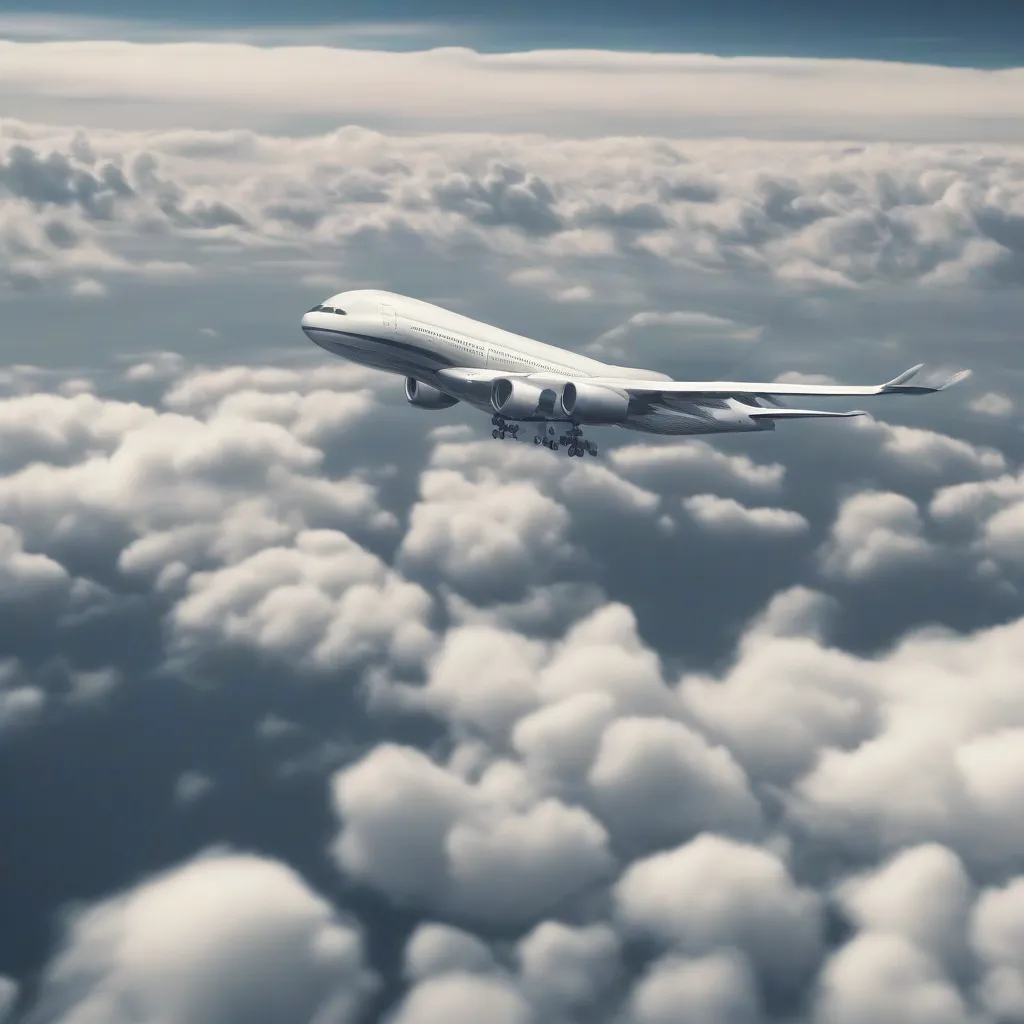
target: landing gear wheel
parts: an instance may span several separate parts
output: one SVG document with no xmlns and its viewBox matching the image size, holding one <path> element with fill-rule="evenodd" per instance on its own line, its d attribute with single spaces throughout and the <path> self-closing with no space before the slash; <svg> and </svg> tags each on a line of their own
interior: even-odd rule
<svg viewBox="0 0 1024 1024">
<path fill-rule="evenodd" d="M 534 437 L 533 442 L 535 445 L 539 445 L 541 442 L 542 438 L 538 435 Z"/>
<path fill-rule="evenodd" d="M 492 438 L 497 439 L 498 439 L 499 435 L 499 432 L 496 428 L 492 430 Z"/>
</svg>

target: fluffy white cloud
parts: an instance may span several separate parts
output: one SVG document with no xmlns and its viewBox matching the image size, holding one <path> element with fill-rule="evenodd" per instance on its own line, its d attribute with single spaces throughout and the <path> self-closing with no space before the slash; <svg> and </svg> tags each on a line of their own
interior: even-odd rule
<svg viewBox="0 0 1024 1024">
<path fill-rule="evenodd" d="M 639 477 L 664 490 L 673 484 L 691 489 L 709 487 L 777 492 L 781 486 L 785 475 L 785 467 L 778 463 L 758 464 L 745 455 L 728 455 L 706 441 L 688 440 L 663 445 L 635 444 L 618 447 L 610 453 L 611 464 L 624 475 Z"/>
<path fill-rule="evenodd" d="M 143 1018 L 175 1024 L 191 1021 L 227 1022 L 244 1019 L 262 1024 L 291 1024 L 298 1020 L 354 1021 L 378 982 L 364 964 L 361 934 L 289 868 L 277 862 L 244 854 L 212 853 L 141 883 L 137 887 L 78 912 L 71 918 L 64 945 L 45 972 L 36 1013 L 43 1019 L 59 1019 L 70 1024 L 101 1019 L 116 1024 Z"/>
<path fill-rule="evenodd" d="M 430 652 L 434 639 L 425 621 L 432 603 L 425 590 L 402 579 L 377 558 L 339 531 L 301 531 L 290 546 L 267 547 L 231 565 L 208 572 L 198 572 L 188 579 L 187 592 L 169 613 L 174 657 L 188 656 L 219 645 L 239 645 L 276 655 L 317 670 L 332 670 L 383 652 L 399 662 L 418 662 Z"/>
<path fill-rule="evenodd" d="M 815 966 L 822 949 L 821 899 L 816 892 L 797 886 L 778 857 L 768 850 L 705 833 L 675 850 L 657 853 L 631 864 L 615 886 L 614 894 L 617 916 L 627 930 L 655 937 L 688 955 L 708 954 L 723 946 L 733 946 L 745 952 L 767 981 L 786 986 L 803 982 Z"/>
<path fill-rule="evenodd" d="M 744 957 L 734 951 L 723 951 L 696 958 L 669 956 L 655 963 L 634 989 L 630 1001 L 632 1020 L 639 1024 L 671 1024 L 682 1019 L 695 1024 L 754 1024 L 762 1019 L 756 982 Z"/>
<path fill-rule="evenodd" d="M 339 866 L 353 876 L 375 886 L 400 903 L 438 907 L 480 920 L 526 921 L 606 878 L 613 866 L 606 831 L 588 811 L 538 794 L 511 764 L 492 763 L 475 785 L 413 748 L 381 745 L 360 761 L 336 774 L 332 784 L 333 804 L 343 826 L 333 848 Z"/>
<path fill-rule="evenodd" d="M 971 400 L 968 404 L 968 410 L 987 417 L 1000 418 L 1011 416 L 1015 408 L 1013 401 L 1010 397 L 1000 392 L 989 391 Z"/>
<path fill-rule="evenodd" d="M 503 267 L 500 280 L 541 287 L 559 301 L 600 300 L 628 333 L 606 323 L 588 340 L 632 354 L 643 341 L 634 331 L 659 325 L 682 356 L 698 345 L 748 347 L 762 328 L 747 315 L 728 314 L 696 290 L 693 309 L 666 309 L 631 271 L 638 252 L 670 276 L 701 274 L 707 281 L 734 280 L 737 272 L 768 277 L 789 293 L 821 288 L 859 289 L 890 283 L 973 290 L 980 284 L 1010 285 L 1019 278 L 1020 244 L 1014 225 L 1021 199 L 1018 149 L 996 147 L 887 146 L 680 139 L 677 131 L 614 139 L 551 139 L 537 148 L 534 135 L 496 134 L 388 136 L 355 125 L 326 134 L 287 138 L 244 131 L 78 132 L 15 123 L 0 143 L 0 173 L 10 192 L 0 203 L 0 251 L 8 256 L 7 282 L 19 289 L 54 279 L 78 294 L 94 293 L 132 273 L 167 283 L 192 270 L 218 275 L 299 243 L 307 257 L 288 271 L 308 287 L 334 288 L 353 241 L 390 269 L 396 237 L 433 251 L 493 252 Z M 141 363 L 137 372 L 152 380 L 155 370 Z M 391 54 L 384 62 L 414 56 Z"/>
<path fill-rule="evenodd" d="M 670 844 L 706 830 L 748 834 L 757 830 L 761 822 L 761 808 L 751 793 L 746 775 L 725 747 L 713 746 L 699 733 L 680 722 L 662 718 L 621 717 L 609 725 L 603 733 L 587 778 L 598 809 L 621 843 L 630 848 L 649 848 Z"/>
<path fill-rule="evenodd" d="M 973 1018 L 961 994 L 929 956 L 900 935 L 882 932 L 867 932 L 857 937 L 837 952 L 822 969 L 821 994 L 814 1019 L 822 1024 L 867 1024 L 883 1019 L 897 1020 L 904 1024 L 971 1024 Z"/>
<path fill-rule="evenodd" d="M 452 1021 L 484 1020 L 498 1024 L 532 1024 L 534 1017 L 529 1003 L 512 983 L 499 977 L 484 977 L 474 974 L 453 972 L 427 978 L 412 989 L 390 1019 L 390 1024 L 445 1024 Z"/>
<path fill-rule="evenodd" d="M 738 535 L 752 535 L 778 539 L 799 536 L 808 530 L 809 524 L 806 518 L 799 513 L 788 509 L 769 507 L 748 507 L 733 499 L 710 494 L 699 494 L 683 499 L 683 507 L 698 524 L 710 532 L 731 537 Z"/>
<path fill-rule="evenodd" d="M 870 873 L 848 880 L 841 886 L 839 895 L 845 908 L 861 929 L 899 935 L 933 956 L 950 971 L 963 970 L 967 959 L 966 939 L 968 922 L 974 897 L 974 887 L 959 857 L 952 851 L 937 844 L 925 844 L 902 851 Z"/>
<path fill-rule="evenodd" d="M 437 568 L 451 583 L 470 590 L 497 589 L 498 593 L 515 594 L 542 573 L 545 565 L 568 558 L 572 550 L 565 536 L 570 521 L 567 509 L 526 481 L 501 482 L 497 475 L 476 483 L 451 470 L 431 470 L 421 476 L 421 500 L 410 512 L 410 527 L 403 540 L 398 563 L 409 569 Z"/>
<path fill-rule="evenodd" d="M 1021 543 L 1024 538 L 1024 474 L 1013 475 L 1005 474 L 994 479 L 953 485 L 942 488 L 936 492 L 930 506 L 930 512 L 933 518 L 960 531 L 972 544 L 973 549 L 984 559 L 1017 572 L 1024 566 L 1024 559 L 1021 554 Z"/>
<path fill-rule="evenodd" d="M 934 556 L 934 549 L 923 534 L 923 524 L 917 507 L 912 500 L 900 494 L 868 491 L 850 497 L 842 503 L 828 540 L 819 553 L 824 573 L 853 581 L 860 581 L 882 574 L 892 574 L 906 569 L 908 565 L 924 563 Z"/>
<path fill-rule="evenodd" d="M 418 980 L 438 974 L 457 972 L 489 971 L 495 967 L 495 960 L 489 948 L 476 936 L 448 925 L 428 922 L 419 925 L 409 939 L 405 949 L 405 973 L 407 977 Z"/>
<path fill-rule="evenodd" d="M 516 949 L 522 983 L 535 1002 L 568 1009 L 583 1007 L 594 1002 L 618 982 L 622 967 L 620 959 L 621 943 L 615 931 L 604 923 L 574 927 L 555 921 L 542 921 L 519 942 Z"/>
<path fill-rule="evenodd" d="M 978 899 L 971 924 L 971 936 L 972 946 L 984 965 L 985 971 L 980 984 L 980 995 L 984 1004 L 997 1019 L 1018 1020 L 1024 1017 L 1024 937 L 1021 930 L 1021 913 L 1024 908 L 1024 879 L 1018 876 L 1009 880 L 1005 886 L 984 891 Z"/>
<path fill-rule="evenodd" d="M 931 631 L 907 637 L 890 654 L 872 661 L 842 660 L 855 693 L 862 687 L 875 707 L 874 722 L 856 747 L 823 749 L 813 769 L 797 783 L 792 811 L 813 831 L 870 857 L 911 843 L 940 842 L 955 850 L 975 871 L 1001 871 L 1016 858 L 1022 839 L 1016 817 L 1008 811 L 1019 797 L 1019 762 L 1015 738 L 1024 725 L 1024 710 L 1016 688 L 1016 666 L 1024 636 L 1024 622 L 1019 620 L 964 637 Z"/>
</svg>

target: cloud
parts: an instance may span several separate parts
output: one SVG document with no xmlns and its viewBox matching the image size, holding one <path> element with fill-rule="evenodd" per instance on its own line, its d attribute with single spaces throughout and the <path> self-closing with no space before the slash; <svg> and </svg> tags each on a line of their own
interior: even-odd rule
<svg viewBox="0 0 1024 1024">
<path fill-rule="evenodd" d="M 926 561 L 934 556 L 933 548 L 923 535 L 923 524 L 915 503 L 903 495 L 881 492 L 863 492 L 844 501 L 821 554 L 823 572 L 857 582 L 879 574 L 898 572 L 910 563 Z"/>
<path fill-rule="evenodd" d="M 840 888 L 840 898 L 846 910 L 862 930 L 899 935 L 930 955 L 954 977 L 969 975 L 970 961 L 966 942 L 968 922 L 975 894 L 973 884 L 960 858 L 952 851 L 938 844 L 930 843 L 906 849 L 884 863 L 871 873 L 846 880 Z"/>
<path fill-rule="evenodd" d="M 10 1013 L 16 1004 L 18 998 L 19 986 L 10 978 L 0 976 L 0 1022 L 6 1021 Z"/>
<path fill-rule="evenodd" d="M 406 905 L 439 907 L 476 920 L 524 922 L 585 890 L 608 875 L 613 866 L 606 832 L 599 822 L 583 809 L 536 795 L 513 766 L 492 765 L 475 785 L 413 748 L 384 744 L 333 778 L 332 801 L 343 826 L 333 848 L 339 866 L 352 876 L 380 888 L 392 898 Z"/>
<path fill-rule="evenodd" d="M 628 138 L 549 139 L 543 147 L 499 119 L 475 134 L 387 134 L 354 125 L 316 135 L 312 125 L 295 138 L 249 130 L 63 130 L 13 122 L 0 148 L 8 186 L 0 195 L 0 241 L 10 287 L 115 293 L 126 277 L 171 285 L 184 274 L 216 274 L 274 258 L 303 286 L 325 290 L 344 277 L 393 275 L 392 245 L 419 261 L 442 250 L 467 258 L 494 256 L 503 280 L 542 292 L 558 303 L 615 303 L 585 343 L 615 361 L 639 352 L 647 363 L 671 340 L 681 366 L 714 356 L 716 376 L 764 346 L 765 309 L 742 310 L 705 282 L 738 274 L 748 283 L 763 277 L 793 295 L 904 284 L 934 294 L 939 287 L 972 293 L 1015 286 L 1021 275 L 1021 240 L 1014 226 L 1021 193 L 1017 150 L 987 145 L 969 153 L 957 146 L 725 141 L 683 137 L 671 126 L 642 134 L 631 124 Z M 661 285 L 697 274 L 705 281 L 685 307 Z M 381 54 L 382 66 L 407 59 L 442 67 L 452 54 Z M 697 164 L 713 190 L 695 200 L 685 186 Z M 163 50 L 141 46 L 156 73 Z M 287 51 L 255 50 L 251 56 L 283 60 Z M 98 67 L 135 44 L 101 44 L 114 47 Z M 649 267 L 643 280 L 629 270 L 639 258 Z M 514 55 L 488 55 L 470 60 L 518 60 Z M 347 151 L 344 167 L 334 159 L 339 144 Z M 348 268 L 353 245 L 363 256 Z M 624 168 L 609 178 L 608 165 Z"/>
<path fill-rule="evenodd" d="M 23 42 L 7 40 L 2 46 L 0 93 L 14 115 L 31 99 L 50 121 L 88 89 L 93 119 L 111 118 L 111 105 L 129 96 L 147 112 L 170 103 L 170 123 L 183 123 L 173 113 L 192 103 L 189 122 L 225 126 L 229 116 L 252 127 L 314 117 L 360 123 L 415 122 L 433 128 L 488 128 L 496 119 L 532 130 L 616 134 L 631 129 L 732 134 L 899 137 L 1017 138 L 1012 119 L 1020 117 L 1018 70 L 992 71 L 875 62 L 555 50 L 491 55 L 455 46 L 418 52 L 332 49 L 328 46 L 259 47 L 235 42 L 138 43 L 117 41 Z M 195 70 L 186 83 L 174 73 L 183 59 Z M 243 92 L 229 84 L 238 81 L 250 83 Z M 986 131 L 971 124 L 982 120 L 990 125 Z"/>
<path fill-rule="evenodd" d="M 779 539 L 801 534 L 808 530 L 809 524 L 805 517 L 789 509 L 766 507 L 749 508 L 732 499 L 709 494 L 699 494 L 683 499 L 683 508 L 707 531 L 732 537 L 745 534 Z"/>
<path fill-rule="evenodd" d="M 441 1024 L 446 1021 L 471 1019 L 492 1021 L 496 1024 L 530 1024 L 533 1018 L 529 1004 L 513 985 L 503 979 L 453 972 L 425 979 L 412 989 L 391 1019 L 394 1024 Z"/>
<path fill-rule="evenodd" d="M 822 975 L 822 990 L 817 1009 L 817 1019 L 834 1021 L 838 1024 L 867 1024 L 882 1015 L 910 1024 L 968 1024 L 973 1019 L 963 997 L 930 957 L 905 939 L 893 934 L 868 932 L 860 936 L 839 950 L 824 967 Z"/>
<path fill-rule="evenodd" d="M 311 1019 L 328 993 L 384 986 L 369 1013 L 387 1019 L 841 1020 L 883 1016 L 887 1008 L 979 1024 L 1013 1012 L 1022 989 L 1012 923 L 1021 846 L 1018 436 L 1012 421 L 974 416 L 947 397 L 891 401 L 891 419 L 704 440 L 645 439 L 597 429 L 601 458 L 561 460 L 536 447 L 488 440 L 486 419 L 458 406 L 440 417 L 407 408 L 397 381 L 326 358 L 298 335 L 293 317 L 332 289 L 384 284 L 578 350 L 632 321 L 620 338 L 626 362 L 653 338 L 650 366 L 666 367 L 686 349 L 687 332 L 751 349 L 744 375 L 872 380 L 920 360 L 988 365 L 1009 360 L 1018 301 L 1011 257 L 956 284 L 930 285 L 941 266 L 978 268 L 976 242 L 996 239 L 1012 253 L 1019 153 L 998 147 L 383 134 L 362 127 L 288 137 L 232 131 L 70 130 L 4 122 L 4 167 L 15 143 L 30 150 L 34 185 L 67 186 L 62 200 L 0 196 L 0 248 L 33 245 L 42 295 L 6 294 L 10 365 L 0 381 L 0 563 L 12 567 L 0 695 L 5 813 L 30 805 L 42 793 L 52 814 L 26 816 L 8 851 L 20 897 L 0 943 L 0 967 L 34 996 L 51 923 L 67 901 L 119 893 L 70 920 L 75 960 L 92 964 L 73 992 L 45 981 L 39 1020 L 91 998 L 159 998 L 181 1016 L 245 1015 L 248 997 L 287 1020 Z M 180 930 L 159 921 L 161 940 L 143 984 L 91 930 L 74 931 L 98 907 L 132 908 L 187 867 L 146 879 L 209 842 L 226 840 L 264 851 L 317 885 L 338 907 L 359 907 L 361 928 L 324 902 L 323 917 L 283 912 L 239 935 L 215 893 Z M 367 933 L 366 950 L 324 979 L 309 938 L 320 926 Z M 90 211 L 75 189 L 119 167 L 132 191 Z M 257 879 L 240 899 L 243 931 L 277 884 Z M 73 299 L 75 281 L 96 280 L 123 311 Z M 156 949 L 135 923 L 110 925 L 126 951 Z M 119 261 L 148 260 L 150 279 L 121 291 Z M 781 284 L 809 265 L 844 292 Z M 51 344 L 64 370 L 19 364 Z M 74 830 L 82 853 L 42 871 Z M 200 269 L 192 278 L 156 280 L 177 261 Z M 172 799 L 217 780 L 208 798 L 185 806 Z"/>
<path fill-rule="evenodd" d="M 981 1002 L 996 1019 L 1013 1019 L 1019 1017 L 1024 1009 L 1024 953 L 1017 924 L 1021 905 L 1024 900 L 1024 879 L 1016 877 L 1007 882 L 1004 887 L 987 889 L 979 896 L 971 923 L 971 943 L 986 968 L 980 987 Z"/>
<path fill-rule="evenodd" d="M 190 771 L 181 774 L 175 782 L 174 791 L 174 798 L 177 803 L 187 805 L 202 799 L 214 786 L 213 780 L 200 772 Z"/>
<path fill-rule="evenodd" d="M 976 397 L 967 405 L 971 411 L 987 417 L 999 418 L 1011 416 L 1015 407 L 1011 398 L 1001 392 L 990 391 Z"/>
<path fill-rule="evenodd" d="M 627 321 L 604 332 L 587 349 L 594 357 L 615 362 L 631 359 L 651 360 L 653 354 L 645 352 L 641 357 L 633 354 L 648 348 L 664 351 L 664 336 L 681 340 L 678 347 L 685 352 L 701 352 L 700 346 L 711 347 L 715 352 L 723 351 L 735 359 L 744 354 L 741 349 L 737 355 L 737 346 L 748 348 L 759 340 L 763 329 L 738 323 L 723 317 L 697 311 L 676 310 L 667 312 L 644 311 L 631 315 Z M 652 336 L 656 339 L 653 345 L 643 346 L 644 339 Z M 669 227 L 666 221 L 659 227 Z"/>
<path fill-rule="evenodd" d="M 630 1001 L 631 1019 L 638 1024 L 669 1024 L 682 1016 L 696 1024 L 717 1024 L 723 1020 L 740 1024 L 755 1024 L 762 1019 L 756 982 L 744 957 L 732 949 L 696 958 L 669 956 L 655 963 L 634 988 Z"/>
<path fill-rule="evenodd" d="M 536 1004 L 570 1011 L 592 1005 L 617 984 L 621 973 L 621 940 L 609 925 L 601 923 L 575 927 L 556 921 L 542 921 L 518 942 L 515 955 L 520 968 L 521 983 Z"/>
<path fill-rule="evenodd" d="M 212 852 L 145 881 L 131 889 L 82 909 L 69 920 L 63 946 L 44 973 L 39 999 L 28 1020 L 84 1021 L 101 1018 L 114 1024 L 144 1016 L 169 1022 L 249 1020 L 264 1023 L 319 1019 L 353 1021 L 378 982 L 365 965 L 360 932 L 286 866 L 254 855 Z"/>
<path fill-rule="evenodd" d="M 452 972 L 486 972 L 495 968 L 496 964 L 490 949 L 476 936 L 451 926 L 434 923 L 424 923 L 419 925 L 409 939 L 405 949 L 405 975 L 415 980 Z"/>
<path fill-rule="evenodd" d="M 631 932 L 648 935 L 683 953 L 696 956 L 715 952 L 718 948 L 733 946 L 747 954 L 767 984 L 785 987 L 801 983 L 815 967 L 822 948 L 821 900 L 815 892 L 797 886 L 778 857 L 764 849 L 704 833 L 687 844 L 634 862 L 617 882 L 614 893 L 617 916 Z"/>
</svg>

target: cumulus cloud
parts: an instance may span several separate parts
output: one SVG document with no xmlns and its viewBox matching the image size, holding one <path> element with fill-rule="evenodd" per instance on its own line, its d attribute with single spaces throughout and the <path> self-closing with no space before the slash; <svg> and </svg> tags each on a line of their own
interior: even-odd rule
<svg viewBox="0 0 1024 1024">
<path fill-rule="evenodd" d="M 987 417 L 997 418 L 1008 417 L 1014 412 L 1015 407 L 1012 398 L 1000 392 L 990 391 L 976 397 L 968 403 L 968 407 L 971 411 Z"/>
<path fill-rule="evenodd" d="M 854 581 L 862 580 L 880 573 L 894 573 L 910 563 L 925 561 L 933 556 L 933 548 L 923 534 L 923 524 L 917 507 L 913 501 L 900 494 L 877 492 L 862 492 L 844 501 L 821 554 L 823 571 Z"/>
<path fill-rule="evenodd" d="M 556 921 L 543 921 L 521 939 L 515 948 L 522 984 L 535 1003 L 568 1010 L 582 1008 L 592 1004 L 617 984 L 621 971 L 621 939 L 609 925 L 601 923 L 575 927 Z"/>
<path fill-rule="evenodd" d="M 809 523 L 800 513 L 783 508 L 763 507 L 750 508 L 733 499 L 710 494 L 699 494 L 683 499 L 683 507 L 698 524 L 710 532 L 732 537 L 739 535 L 757 535 L 778 539 L 800 535 L 809 529 Z"/>
<path fill-rule="evenodd" d="M 439 974 L 462 971 L 467 972 L 489 971 L 497 965 L 489 948 L 476 936 L 451 926 L 430 922 L 419 925 L 409 939 L 405 949 L 405 975 L 417 980 Z"/>
<path fill-rule="evenodd" d="M 896 934 L 868 932 L 839 950 L 823 968 L 817 1019 L 844 1024 L 864 1024 L 886 1017 L 910 1024 L 937 1022 L 941 1024 L 968 1024 L 973 1018 L 962 995 L 930 957 L 904 938 Z"/>
<path fill-rule="evenodd" d="M 426 979 L 415 986 L 405 998 L 391 1019 L 392 1024 L 439 1024 L 454 1020 L 486 1020 L 501 1024 L 531 1024 L 533 1017 L 529 1003 L 512 983 L 501 978 L 454 972 Z"/>
<path fill-rule="evenodd" d="M 704 350 L 742 359 L 763 333 L 763 324 L 704 289 L 694 291 L 694 308 L 668 308 L 627 270 L 638 257 L 670 278 L 697 273 L 711 280 L 736 273 L 771 280 L 788 293 L 876 288 L 888 284 L 973 291 L 1019 283 L 1022 245 L 1014 224 L 1021 193 L 1017 150 L 994 146 L 969 152 L 955 146 L 753 142 L 681 139 L 676 131 L 614 139 L 551 139 L 538 148 L 532 135 L 494 133 L 493 120 L 485 134 L 393 136 L 355 126 L 297 139 L 237 129 L 220 132 L 92 130 L 86 135 L 16 123 L 0 142 L 6 185 L 0 204 L 0 249 L 7 257 L 7 282 L 16 289 L 55 285 L 83 296 L 115 289 L 127 275 L 172 285 L 183 273 L 218 273 L 301 245 L 306 256 L 288 272 L 311 287 L 329 288 L 355 241 L 372 266 L 400 238 L 408 252 L 487 251 L 501 261 L 504 279 L 568 304 L 593 299 L 619 306 L 588 341 L 606 356 L 657 355 L 651 339 L 671 341 L 682 360 Z M 709 191 L 698 195 L 686 187 L 694 165 L 700 165 Z M 378 55 L 384 64 L 416 55 Z M 347 153 L 343 167 L 335 161 L 338 146 Z M 609 177 L 609 163 L 623 170 Z"/>
<path fill-rule="evenodd" d="M 539 797 L 512 765 L 493 764 L 474 784 L 413 748 L 383 745 L 335 777 L 332 788 L 334 805 L 343 825 L 333 849 L 339 865 L 355 877 L 375 885 L 400 902 L 422 906 L 437 906 L 475 919 L 523 922 L 585 890 L 608 875 L 614 865 L 604 827 L 583 808 L 569 806 L 551 797 Z"/>
<path fill-rule="evenodd" d="M 707 833 L 676 849 L 655 854 L 633 863 L 616 884 L 614 892 L 617 916 L 630 931 L 651 936 L 682 953 L 693 955 L 709 954 L 724 946 L 734 946 L 747 954 L 767 984 L 785 987 L 801 982 L 815 966 L 822 950 L 821 898 L 815 892 L 797 886 L 778 857 L 762 847 L 740 843 Z"/>
<path fill-rule="evenodd" d="M 730 950 L 695 958 L 669 956 L 657 962 L 637 984 L 630 998 L 631 1018 L 639 1024 L 669 1024 L 683 1017 L 695 1024 L 719 1024 L 725 1020 L 733 1024 L 753 1024 L 762 1019 L 756 984 L 745 958 L 734 951 Z"/>
<path fill-rule="evenodd" d="M 213 852 L 143 882 L 136 887 L 80 910 L 69 922 L 63 946 L 45 972 L 38 1002 L 28 1019 L 43 1020 L 128 1022 L 139 1015 L 168 1022 L 253 1020 L 265 1023 L 320 1019 L 354 1021 L 378 983 L 364 961 L 361 933 L 287 866 L 253 855 Z"/>
<path fill-rule="evenodd" d="M 1022 564 L 1020 543 L 1024 533 L 1024 476 L 1005 474 L 991 480 L 952 485 L 939 489 L 932 499 L 929 510 L 934 519 L 957 530 L 983 558 L 992 563 L 1018 571 Z"/>
</svg>

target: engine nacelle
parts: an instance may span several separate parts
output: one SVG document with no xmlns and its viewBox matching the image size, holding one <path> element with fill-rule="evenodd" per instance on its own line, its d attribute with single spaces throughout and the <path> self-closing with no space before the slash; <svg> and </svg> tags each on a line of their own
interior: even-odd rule
<svg viewBox="0 0 1024 1024">
<path fill-rule="evenodd" d="M 491 384 L 490 403 L 493 411 L 508 420 L 528 420 L 539 415 L 542 398 L 545 391 L 551 392 L 550 398 L 554 398 L 551 390 L 522 380 L 511 378 L 496 378 Z"/>
<path fill-rule="evenodd" d="M 629 401 L 628 394 L 613 388 L 581 382 L 567 381 L 563 387 L 560 401 L 561 409 L 567 419 L 586 424 L 615 424 L 624 422 L 627 416 Z"/>
<path fill-rule="evenodd" d="M 407 377 L 405 383 L 405 392 L 408 402 L 418 408 L 437 410 L 449 408 L 457 404 L 459 400 L 443 392 L 412 377 Z"/>
</svg>

